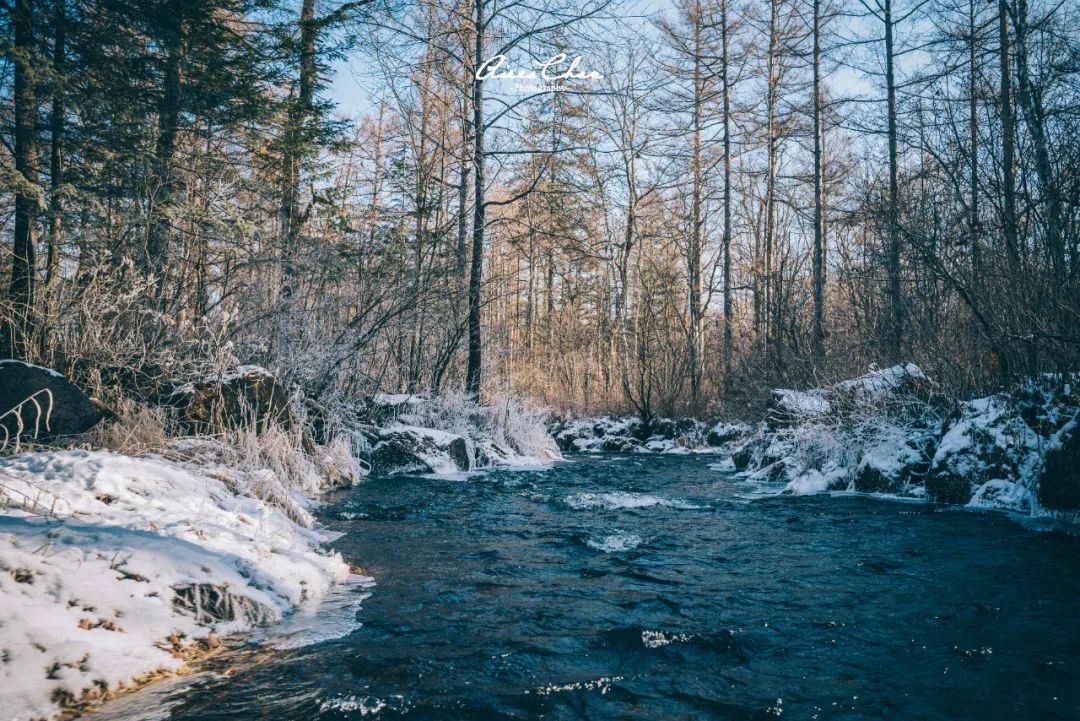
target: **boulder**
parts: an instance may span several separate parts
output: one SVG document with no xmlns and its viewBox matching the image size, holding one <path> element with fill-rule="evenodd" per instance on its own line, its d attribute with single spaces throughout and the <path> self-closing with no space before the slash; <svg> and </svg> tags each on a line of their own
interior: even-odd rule
<svg viewBox="0 0 1080 721">
<path fill-rule="evenodd" d="M 733 463 L 738 471 L 746 471 L 759 462 L 762 455 L 770 445 L 769 439 L 763 437 L 759 437 L 751 440 L 732 454 Z"/>
<path fill-rule="evenodd" d="M 290 404 L 290 394 L 270 372 L 258 366 L 241 366 L 223 374 L 176 386 L 159 398 L 159 402 L 176 410 L 181 427 L 191 434 L 213 433 L 254 425 L 260 433 L 272 424 L 291 429 L 298 423 Z"/>
<path fill-rule="evenodd" d="M 1022 419 L 1007 396 L 994 396 L 963 403 L 960 415 L 945 432 L 938 444 L 926 478 L 926 491 L 931 500 L 946 503 L 965 504 L 971 501 L 975 489 L 992 480 L 1022 482 L 1037 463 L 1040 439 Z"/>
<path fill-rule="evenodd" d="M 892 476 L 886 471 L 873 465 L 868 464 L 860 466 L 856 472 L 854 480 L 854 487 L 856 491 L 868 493 L 896 493 L 902 491 L 905 483 L 898 477 Z"/>
<path fill-rule="evenodd" d="M 476 466 L 476 451 L 467 439 L 450 433 L 424 428 L 403 426 L 399 425 L 380 430 L 378 439 L 370 453 L 371 474 L 382 476 L 406 474 L 445 473 L 470 470 Z"/>
<path fill-rule="evenodd" d="M 1 360 L 0 366 L 0 425 L 3 429 L 0 436 L 9 443 L 14 442 L 17 436 L 25 440 L 46 440 L 83 433 L 89 430 L 103 418 L 103 413 L 99 406 L 61 374 L 53 370 L 32 365 L 15 360 Z"/>
<path fill-rule="evenodd" d="M 750 433 L 752 429 L 747 426 L 723 423 L 718 423 L 707 432 L 706 439 L 707 446 L 715 447 L 722 446 L 736 442 L 741 438 Z"/>
<path fill-rule="evenodd" d="M 1073 511 L 1080 510 L 1080 420 L 1074 419 L 1063 427 L 1051 440 L 1046 452 L 1043 470 L 1039 481 L 1038 494 L 1039 501 L 1044 507 L 1055 510 Z"/>
<path fill-rule="evenodd" d="M 766 421 L 770 429 L 774 430 L 791 427 L 828 415 L 832 409 L 825 390 L 798 391 L 787 389 L 774 389 L 771 393 L 766 405 Z"/>
</svg>

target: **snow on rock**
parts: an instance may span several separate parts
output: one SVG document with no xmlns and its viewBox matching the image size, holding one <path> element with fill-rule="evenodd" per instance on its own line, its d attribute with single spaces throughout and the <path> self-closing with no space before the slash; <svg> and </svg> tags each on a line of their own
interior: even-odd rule
<svg viewBox="0 0 1080 721">
<path fill-rule="evenodd" d="M 625 452 L 648 453 L 682 453 L 726 447 L 752 432 L 753 428 L 744 424 L 718 423 L 711 426 L 698 420 L 660 418 L 654 419 L 646 426 L 639 417 L 631 416 L 620 417 L 605 416 L 594 418 L 580 418 L 554 422 L 551 429 L 559 448 L 567 452 Z"/>
<path fill-rule="evenodd" d="M 939 441 L 926 482 L 927 493 L 931 499 L 948 503 L 966 504 L 973 499 L 976 489 L 988 481 L 1033 482 L 1041 465 L 1041 438 L 1025 422 L 1010 397 L 999 395 L 974 400 L 963 404 L 960 415 Z M 990 499 L 984 491 L 978 501 L 985 506 Z"/>
<path fill-rule="evenodd" d="M 867 403 L 873 403 L 900 392 L 908 392 L 920 383 L 928 380 L 921 368 L 913 363 L 905 363 L 882 369 L 872 366 L 867 374 L 853 379 L 842 381 L 833 387 L 837 391 L 841 391 L 851 394 L 860 401 Z"/>
<path fill-rule="evenodd" d="M 175 671 L 184 666 L 176 648 L 213 633 L 221 635 L 277 620 L 300 603 L 315 603 L 350 572 L 339 555 L 322 553 L 317 547 L 326 537 L 293 522 L 269 504 L 233 492 L 224 482 L 191 468 L 158 458 L 133 458 L 105 452 L 65 451 L 21 455 L 0 460 L 0 607 L 0 705 L 18 720 L 56 717 L 64 703 L 97 697 L 137 683 L 146 673 Z"/>
<path fill-rule="evenodd" d="M 384 475 L 427 473 L 448 474 L 470 470 L 475 467 L 476 449 L 470 441 L 456 434 L 434 429 L 395 423 L 378 431 L 378 441 L 372 448 L 370 456 L 373 474 Z"/>
<path fill-rule="evenodd" d="M 787 389 L 774 389 L 771 394 L 767 407 L 767 420 L 771 428 L 787 427 L 802 422 L 826 415 L 831 411 L 832 407 L 825 395 L 825 391 L 817 390 L 803 392 Z"/>
<path fill-rule="evenodd" d="M 403 394 L 375 396 L 368 400 L 364 410 L 369 424 L 355 434 L 353 445 L 355 452 L 369 459 L 375 475 L 385 475 L 410 473 L 448 475 L 479 468 L 498 467 L 541 467 L 562 458 L 559 447 L 546 428 L 547 412 L 529 407 L 523 400 L 511 397 L 496 397 L 484 406 L 467 396 L 448 394 L 432 398 Z"/>
<path fill-rule="evenodd" d="M 1080 411 L 1074 389 L 1076 378 L 1057 375 L 1029 379 L 1012 392 L 946 404 L 940 396 L 926 393 L 927 378 L 917 366 L 905 363 L 822 389 L 801 392 L 777 391 L 773 397 L 803 414 L 795 423 L 777 426 L 774 422 L 743 439 L 731 454 L 734 469 L 763 492 L 800 494 L 839 491 L 879 493 L 1018 512 L 1074 517 L 1080 506 Z"/>
</svg>

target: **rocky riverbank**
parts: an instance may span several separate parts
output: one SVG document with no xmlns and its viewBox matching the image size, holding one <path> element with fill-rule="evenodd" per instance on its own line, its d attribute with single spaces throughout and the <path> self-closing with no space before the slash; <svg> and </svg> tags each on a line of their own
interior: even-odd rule
<svg viewBox="0 0 1080 721">
<path fill-rule="evenodd" d="M 219 647 L 223 637 L 278 622 L 300 607 L 315 608 L 335 585 L 349 579 L 370 583 L 324 545 L 332 539 L 318 528 L 310 509 L 322 491 L 358 483 L 367 475 L 458 473 L 500 465 L 538 465 L 561 457 L 539 414 L 510 398 L 485 407 L 456 398 L 429 399 L 416 396 L 375 396 L 357 404 L 322 405 L 285 386 L 271 373 L 257 366 L 242 366 L 192 379 L 160 382 L 114 410 L 91 399 L 57 372 L 13 361 L 0 362 L 0 400 L 8 404 L 0 418 L 6 457 L 0 458 L 0 602 L 6 613 L 0 624 L 0 699 L 19 721 L 46 719 L 87 707 L 165 675 L 184 672 L 191 661 Z"/>
<path fill-rule="evenodd" d="M 1010 391 L 961 401 L 944 394 L 919 367 L 911 363 L 878 370 L 824 387 L 803 390 L 775 389 L 768 400 L 766 417 L 755 424 L 685 420 L 605 417 L 558 422 L 550 429 L 564 452 L 707 453 L 730 456 L 730 467 L 765 491 L 781 493 L 863 492 L 1074 519 L 1080 511 L 1080 399 L 1075 375 L 1048 375 L 1030 379 Z"/>
</svg>

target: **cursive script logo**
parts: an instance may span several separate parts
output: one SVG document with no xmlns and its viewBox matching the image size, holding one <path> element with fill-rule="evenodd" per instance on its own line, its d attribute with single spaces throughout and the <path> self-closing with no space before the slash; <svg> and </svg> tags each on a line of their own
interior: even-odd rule
<svg viewBox="0 0 1080 721">
<path fill-rule="evenodd" d="M 532 80 L 547 83 L 556 83 L 567 80 L 584 80 L 593 81 L 602 80 L 603 76 L 597 71 L 586 71 L 579 68 L 582 59 L 579 55 L 568 61 L 567 53 L 559 53 L 545 61 L 533 61 L 539 66 L 539 70 L 504 67 L 507 59 L 505 55 L 497 55 L 487 60 L 478 67 L 475 74 L 476 80 Z"/>
</svg>

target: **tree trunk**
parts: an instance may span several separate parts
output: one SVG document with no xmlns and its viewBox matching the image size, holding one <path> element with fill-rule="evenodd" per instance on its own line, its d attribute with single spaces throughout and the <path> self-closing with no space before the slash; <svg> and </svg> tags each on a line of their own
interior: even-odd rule
<svg viewBox="0 0 1080 721">
<path fill-rule="evenodd" d="M 473 86 L 473 166 L 474 200 L 472 246 L 468 294 L 468 352 L 465 391 L 472 397 L 479 398 L 481 383 L 482 351 L 481 324 L 481 299 L 485 220 L 485 178 L 483 90 L 483 81 L 477 78 L 474 71 Z M 484 32 L 483 0 L 474 0 L 475 25 L 474 52 L 474 68 L 479 68 L 483 62 Z"/>
<path fill-rule="evenodd" d="M 308 139 L 308 124 L 313 113 L 314 92 L 316 81 L 316 54 L 317 28 L 315 20 L 315 0 L 303 0 L 299 19 L 300 38 L 297 95 L 289 113 L 283 169 L 284 183 L 281 212 L 282 267 L 284 276 L 282 293 L 287 297 L 292 293 L 292 279 L 296 273 L 295 262 L 297 241 L 304 221 L 299 207 L 301 172 L 301 164 Z"/>
<path fill-rule="evenodd" d="M 10 358 L 27 358 L 29 341 L 33 332 L 35 307 L 34 299 L 35 249 L 34 224 L 38 209 L 37 182 L 36 133 L 37 106 L 35 94 L 32 57 L 35 49 L 33 33 L 33 0 L 15 0 L 12 22 L 14 33 L 14 153 L 16 179 L 13 251 L 9 292 L 13 316 L 4 334 L 4 350 Z"/>
<path fill-rule="evenodd" d="M 891 361 L 900 361 L 903 334 L 904 316 L 900 269 L 901 243 L 899 226 L 897 113 L 895 80 L 892 0 L 884 0 L 885 49 L 887 97 L 888 153 L 889 175 L 887 222 L 887 260 L 889 319 L 886 335 L 886 348 Z"/>
<path fill-rule="evenodd" d="M 815 367 L 820 368 L 824 358 L 824 264 L 825 250 L 823 181 L 824 167 L 823 163 L 824 145 L 823 116 L 823 101 L 821 87 L 821 71 L 820 28 L 821 23 L 820 0 L 813 1 L 813 96 L 814 170 L 814 240 L 812 264 L 813 284 L 813 315 L 812 348 Z"/>
<path fill-rule="evenodd" d="M 779 31 L 778 26 L 778 0 L 771 0 L 768 55 L 768 83 L 766 101 L 767 125 L 767 168 L 765 208 L 764 267 L 764 298 L 762 317 L 765 327 L 765 363 L 770 382 L 776 380 L 776 363 L 774 343 L 777 332 L 774 321 L 774 303 L 776 303 L 773 274 L 773 262 L 776 228 L 776 192 L 778 152 L 776 121 L 779 79 L 778 62 Z"/>
<path fill-rule="evenodd" d="M 721 65 L 722 83 L 724 164 L 723 231 L 723 388 L 725 402 L 730 392 L 733 350 L 732 316 L 733 312 L 732 295 L 732 274 L 731 251 L 732 230 L 731 183 L 731 115 L 730 111 L 729 62 L 727 0 L 721 0 L 721 34 L 722 52 Z"/>
<path fill-rule="evenodd" d="M 63 84 L 66 46 L 65 0 L 55 0 L 54 17 L 53 78 L 54 86 L 50 122 L 51 139 L 50 158 L 50 200 L 46 271 L 44 287 L 46 312 L 51 318 L 54 309 L 59 272 L 60 254 L 62 238 L 62 217 L 63 155 L 65 135 L 65 113 Z M 47 351 L 47 333 L 42 333 L 42 352 Z"/>
<path fill-rule="evenodd" d="M 1065 280 L 1064 269 L 1065 257 L 1060 193 L 1054 178 L 1046 132 L 1045 114 L 1038 89 L 1034 87 L 1030 76 L 1027 45 L 1027 0 L 1016 0 L 1013 19 L 1016 36 L 1016 59 L 1020 103 L 1031 135 L 1035 153 L 1035 168 L 1042 202 L 1045 206 L 1047 243 L 1050 265 L 1055 281 L 1060 282 Z"/>
<path fill-rule="evenodd" d="M 692 225 L 687 252 L 689 322 L 688 337 L 688 362 L 690 371 L 691 411 L 697 412 L 702 374 L 701 364 L 702 324 L 701 291 L 702 217 L 702 148 L 701 135 L 704 82 L 702 67 L 702 29 L 701 4 L 699 0 L 694 7 L 693 27 L 694 39 L 694 61 L 692 125 L 692 186 Z"/>
<path fill-rule="evenodd" d="M 979 203 L 978 180 L 979 165 L 978 160 L 979 144 L 977 106 L 976 8 L 975 0 L 969 0 L 969 47 L 969 72 L 968 76 L 969 106 L 969 121 L 970 165 L 969 193 L 970 197 L 969 239 L 973 278 L 975 283 L 979 283 L 981 278 L 981 254 L 979 232 Z"/>
<path fill-rule="evenodd" d="M 173 161 L 177 142 L 179 121 L 182 98 L 182 72 L 181 67 L 186 47 L 186 25 L 182 16 L 184 3 L 180 0 L 174 0 L 170 5 L 168 20 L 169 24 L 164 34 L 165 54 L 164 84 L 158 110 L 158 133 L 155 150 L 155 178 L 156 186 L 153 198 L 144 267 L 154 281 L 154 291 L 159 302 L 163 299 L 165 269 L 169 253 L 169 239 L 171 223 L 169 213 L 174 193 Z"/>
<path fill-rule="evenodd" d="M 1016 132 L 1012 94 L 1010 40 L 1008 28 L 1008 12 L 1006 0 L 998 0 L 998 9 L 1000 92 L 1000 110 L 1002 126 L 1003 207 L 1003 232 L 1010 261 L 1014 269 L 1019 266 L 1020 258 L 1018 237 L 1014 171 L 1015 167 L 1015 144 Z"/>
</svg>

